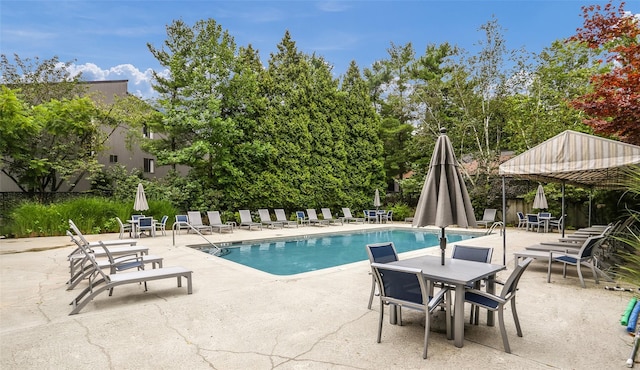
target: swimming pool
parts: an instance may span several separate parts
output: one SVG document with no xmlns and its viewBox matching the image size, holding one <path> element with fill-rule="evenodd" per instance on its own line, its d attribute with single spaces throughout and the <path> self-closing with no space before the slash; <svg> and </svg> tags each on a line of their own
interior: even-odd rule
<svg viewBox="0 0 640 370">
<path fill-rule="evenodd" d="M 256 269 L 275 275 L 292 275 L 332 267 L 364 260 L 369 260 L 364 245 L 379 242 L 392 241 L 398 253 L 425 248 L 431 248 L 439 245 L 439 234 L 432 230 L 385 229 L 381 230 L 302 236 L 285 240 L 268 240 L 226 245 L 224 246 L 231 252 L 220 257 Z M 456 234 L 447 232 L 446 236 L 449 243 L 465 240 L 484 235 L 484 233 L 472 233 Z M 197 249 L 209 253 L 211 249 L 206 246 L 192 246 Z"/>
</svg>

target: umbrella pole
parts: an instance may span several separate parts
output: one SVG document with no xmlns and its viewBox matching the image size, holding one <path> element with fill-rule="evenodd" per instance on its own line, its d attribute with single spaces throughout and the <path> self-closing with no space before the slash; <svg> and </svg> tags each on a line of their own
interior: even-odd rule
<svg viewBox="0 0 640 370">
<path fill-rule="evenodd" d="M 445 228 L 442 228 L 441 231 L 440 243 L 441 255 L 441 264 L 444 265 L 445 263 L 445 251 L 447 242 L 446 241 L 445 232 Z"/>
</svg>

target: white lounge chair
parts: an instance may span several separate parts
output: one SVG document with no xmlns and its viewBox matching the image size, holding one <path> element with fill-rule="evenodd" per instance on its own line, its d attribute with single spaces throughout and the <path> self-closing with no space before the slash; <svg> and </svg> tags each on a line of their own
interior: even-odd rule
<svg viewBox="0 0 640 370">
<path fill-rule="evenodd" d="M 333 225 L 340 223 L 341 226 L 343 223 L 342 219 L 337 219 L 333 218 L 331 211 L 329 208 L 322 208 L 321 210 L 323 217 L 324 220 L 329 221 L 329 224 L 335 224 Z"/>
<path fill-rule="evenodd" d="M 271 220 L 271 217 L 269 212 L 268 209 L 260 209 L 258 210 L 260 219 L 263 226 L 267 226 L 269 228 L 282 228 L 285 226 L 280 222 Z"/>
<path fill-rule="evenodd" d="M 207 216 L 209 224 L 209 226 L 213 229 L 217 229 L 218 232 L 221 233 L 224 231 L 233 232 L 233 226 L 230 224 L 224 224 L 222 223 L 219 211 L 207 211 Z"/>
<path fill-rule="evenodd" d="M 194 229 L 198 231 L 199 232 L 203 231 L 207 231 L 211 234 L 212 230 L 211 226 L 207 225 L 204 224 L 202 220 L 201 213 L 198 211 L 189 211 L 187 212 L 188 218 L 188 222 L 192 229 Z"/>
<path fill-rule="evenodd" d="M 291 220 L 287 219 L 284 209 L 275 209 L 276 220 L 281 223 L 285 226 L 294 226 L 297 228 L 300 224 L 296 221 Z"/>
<path fill-rule="evenodd" d="M 362 222 L 363 224 L 365 220 L 366 219 L 362 218 L 353 217 L 350 208 L 342 208 L 343 216 L 342 218 L 343 222 L 349 223 L 353 221 L 355 223 Z"/>
<path fill-rule="evenodd" d="M 239 226 L 242 227 L 246 227 L 250 230 L 254 227 L 258 227 L 261 231 L 262 229 L 262 224 L 257 222 L 254 222 L 252 219 L 251 214 L 249 210 L 239 210 L 239 213 L 241 221 Z"/>
<path fill-rule="evenodd" d="M 319 225 L 317 226 L 329 225 L 330 220 L 320 220 L 317 215 L 315 209 L 307 209 L 308 222 L 312 225 Z"/>
</svg>

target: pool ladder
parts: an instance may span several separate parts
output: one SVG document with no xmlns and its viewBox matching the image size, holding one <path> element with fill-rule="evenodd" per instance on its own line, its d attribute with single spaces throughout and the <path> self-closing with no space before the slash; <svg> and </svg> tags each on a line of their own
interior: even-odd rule
<svg viewBox="0 0 640 370">
<path fill-rule="evenodd" d="M 202 237 L 214 250 L 213 256 L 222 256 L 228 254 L 230 251 L 226 248 L 221 248 L 216 245 L 204 236 L 200 231 L 189 224 L 184 222 L 175 222 L 172 226 L 173 242 L 173 246 L 175 246 L 175 242 L 176 226 L 181 226 L 179 227 L 185 226 L 189 228 Z"/>
</svg>

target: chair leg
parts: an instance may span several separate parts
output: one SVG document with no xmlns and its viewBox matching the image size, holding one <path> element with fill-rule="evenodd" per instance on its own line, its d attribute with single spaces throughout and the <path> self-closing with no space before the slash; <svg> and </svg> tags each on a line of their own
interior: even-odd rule
<svg viewBox="0 0 640 370">
<path fill-rule="evenodd" d="M 381 301 L 380 307 L 379 324 L 378 332 L 377 343 L 380 343 L 381 341 L 381 335 L 383 322 L 384 318 L 383 319 L 384 313 L 384 303 Z"/>
<path fill-rule="evenodd" d="M 504 348 L 506 353 L 511 353 L 506 331 L 504 321 L 504 311 L 503 307 L 500 306 L 498 310 L 498 315 L 500 328 L 503 341 Z"/>
<path fill-rule="evenodd" d="M 426 309 L 425 312 L 425 330 L 424 341 L 423 358 L 426 359 L 427 357 L 428 340 L 429 336 L 430 326 L 430 321 L 431 315 L 428 309 Z"/>
<path fill-rule="evenodd" d="M 581 284 L 582 288 L 586 288 L 586 284 L 585 284 L 583 276 L 581 270 L 581 262 L 578 261 L 576 264 L 577 271 Z"/>
<path fill-rule="evenodd" d="M 372 305 L 373 298 L 375 294 L 376 284 L 375 278 L 372 273 L 372 282 L 370 294 L 368 305 L 368 309 L 371 309 Z"/>
<path fill-rule="evenodd" d="M 523 336 L 522 332 L 517 313 L 516 308 L 515 295 L 511 300 L 511 304 L 512 312 L 517 331 L 518 338 Z"/>
</svg>

